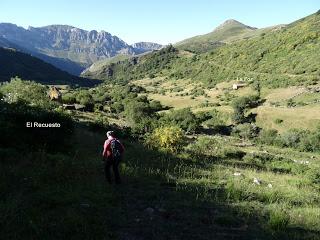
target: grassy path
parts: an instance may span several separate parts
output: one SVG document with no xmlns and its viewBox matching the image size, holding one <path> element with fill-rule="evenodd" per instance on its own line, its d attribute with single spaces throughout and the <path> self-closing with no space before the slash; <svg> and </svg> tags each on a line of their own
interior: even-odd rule
<svg viewBox="0 0 320 240">
<path fill-rule="evenodd" d="M 123 184 L 110 186 L 105 182 L 101 160 L 101 150 L 104 139 L 104 133 L 93 132 L 82 126 L 77 126 L 72 142 L 75 152 L 69 156 L 61 154 L 43 154 L 40 150 L 37 154 L 27 157 L 22 161 L 2 164 L 0 170 L 0 189 L 3 194 L 0 203 L 0 239 L 117 239 L 121 240 L 180 239 L 289 239 L 284 235 L 273 235 L 265 228 L 266 218 L 266 206 L 277 206 L 277 201 L 271 203 L 263 202 L 267 193 L 261 188 L 254 187 L 251 182 L 252 177 L 257 175 L 265 179 L 270 178 L 287 185 L 286 179 L 298 181 L 298 176 L 279 175 L 268 172 L 259 172 L 249 166 L 243 169 L 236 167 L 236 163 L 233 159 L 199 158 L 195 161 L 183 156 L 178 158 L 146 149 L 136 141 L 125 139 L 126 152 L 125 159 L 121 167 Z M 231 181 L 227 178 L 233 178 L 233 171 L 242 171 L 245 180 Z M 305 231 L 307 239 L 315 239 L 317 232 Z M 309 195 L 301 198 L 308 200 L 312 189 L 304 188 Z M 226 194 L 240 199 L 229 198 Z M 275 185 L 274 193 L 279 193 Z M 294 201 L 298 196 L 292 196 Z M 317 215 L 313 213 L 315 220 Z"/>
<path fill-rule="evenodd" d="M 103 135 L 85 130 L 76 132 L 76 145 L 78 149 L 77 158 L 81 162 L 87 162 L 86 169 L 92 174 L 87 174 L 83 180 L 88 184 L 84 190 L 95 212 L 103 224 L 105 237 L 119 239 L 212 239 L 245 239 L 257 230 L 248 229 L 248 223 L 232 215 L 233 209 L 223 204 L 215 204 L 197 199 L 197 189 L 202 186 L 191 187 L 192 191 L 177 187 L 175 181 L 168 181 L 165 171 L 175 168 L 177 163 L 167 163 L 163 156 L 153 153 L 134 143 L 125 142 L 127 150 L 125 160 L 122 166 L 123 184 L 119 186 L 115 185 L 111 186 L 105 182 L 99 160 L 101 148 L 103 141 Z"/>
</svg>

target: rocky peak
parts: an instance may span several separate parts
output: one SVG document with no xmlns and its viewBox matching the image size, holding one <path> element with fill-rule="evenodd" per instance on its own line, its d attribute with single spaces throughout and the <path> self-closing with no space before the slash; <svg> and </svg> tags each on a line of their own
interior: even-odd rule
<svg viewBox="0 0 320 240">
<path fill-rule="evenodd" d="M 256 28 L 248 26 L 236 20 L 232 19 L 229 19 L 227 20 L 221 24 L 216 28 L 215 27 L 214 31 L 218 31 L 231 27 L 239 27 L 251 29 L 256 29 Z"/>
<path fill-rule="evenodd" d="M 149 51 L 158 50 L 162 48 L 163 46 L 163 45 L 151 42 L 137 42 L 139 43 L 135 43 L 131 46 L 135 49 L 135 52 L 139 54 L 140 53 L 146 52 Z"/>
</svg>

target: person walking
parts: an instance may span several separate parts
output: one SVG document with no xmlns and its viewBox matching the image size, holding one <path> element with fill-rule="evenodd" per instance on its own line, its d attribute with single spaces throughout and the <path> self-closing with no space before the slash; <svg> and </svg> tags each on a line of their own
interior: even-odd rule
<svg viewBox="0 0 320 240">
<path fill-rule="evenodd" d="M 111 167 L 112 167 L 116 184 L 120 184 L 121 182 L 119 171 L 119 165 L 124 151 L 124 147 L 122 143 L 116 138 L 114 132 L 109 130 L 106 134 L 107 138 L 104 143 L 103 151 L 102 156 L 103 154 L 104 167 L 106 180 L 111 184 L 112 184 L 111 173 Z"/>
</svg>

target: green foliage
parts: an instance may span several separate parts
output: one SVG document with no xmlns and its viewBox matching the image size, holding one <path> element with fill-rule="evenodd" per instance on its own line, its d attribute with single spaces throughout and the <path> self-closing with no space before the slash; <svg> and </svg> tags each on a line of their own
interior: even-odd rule
<svg viewBox="0 0 320 240">
<path fill-rule="evenodd" d="M 184 145 L 185 145 L 185 140 L 186 142 L 184 131 L 180 128 L 176 126 L 167 126 L 163 127 L 159 127 L 154 129 L 152 133 L 146 136 L 145 141 L 146 145 L 152 148 L 157 148 L 168 152 L 175 153 L 176 153 L 181 150 Z"/>
<path fill-rule="evenodd" d="M 276 143 L 276 141 L 278 138 L 278 134 L 277 130 L 273 129 L 267 130 L 268 129 L 264 129 L 259 133 L 259 137 L 258 141 L 264 144 L 272 145 Z"/>
<path fill-rule="evenodd" d="M 245 124 L 240 124 L 235 126 L 232 131 L 232 135 L 242 138 L 247 140 L 255 138 L 258 136 L 260 130 L 255 124 L 247 123 L 243 123 Z"/>
<path fill-rule="evenodd" d="M 159 121 L 164 124 L 167 125 L 175 125 L 187 132 L 194 132 L 199 128 L 200 124 L 200 122 L 192 112 L 190 108 L 185 108 L 183 109 L 175 110 L 171 110 L 167 113 L 163 115 L 162 116 Z"/>
<path fill-rule="evenodd" d="M 178 51 L 171 45 L 154 52 L 151 54 L 142 55 L 140 58 L 135 57 L 121 61 L 117 63 L 113 63 L 105 65 L 101 67 L 102 69 L 93 73 L 88 72 L 83 76 L 92 78 L 108 80 L 114 80 L 119 83 L 127 83 L 131 79 L 137 79 L 147 77 L 153 78 L 157 73 L 170 68 L 170 63 L 176 59 Z"/>
<path fill-rule="evenodd" d="M 191 79 L 195 81 L 201 82 L 208 86 L 213 86 L 217 83 L 223 81 L 234 80 L 243 75 L 248 78 L 253 78 L 255 82 L 260 82 L 259 86 L 255 87 L 259 95 L 261 86 L 266 86 L 275 88 L 280 87 L 305 84 L 306 85 L 313 84 L 319 81 L 319 68 L 318 64 L 320 61 L 318 52 L 320 51 L 320 34 L 318 26 L 319 19 L 319 15 L 314 14 L 284 28 L 272 31 L 266 31 L 263 36 L 235 42 L 216 48 L 210 52 L 199 54 L 195 57 L 191 54 L 184 54 L 170 46 L 159 51 L 135 58 L 123 61 L 117 64 L 107 65 L 95 74 L 89 77 L 101 79 L 113 80 L 119 83 L 125 83 L 131 80 L 144 78 L 150 74 L 177 79 Z M 112 76 L 106 76 L 104 69 L 110 68 L 114 71 Z"/>
<path fill-rule="evenodd" d="M 316 152 L 320 151 L 320 130 L 319 132 L 320 126 L 314 131 L 303 130 L 297 129 L 290 129 L 281 134 L 282 135 L 278 134 L 276 130 L 262 130 L 259 135 L 258 141 L 264 144 L 274 145 L 277 146 L 293 148 L 298 149 L 302 151 Z"/>
<path fill-rule="evenodd" d="M 275 209 L 273 212 L 272 210 L 269 216 L 268 227 L 269 225 L 270 229 L 276 233 L 286 231 L 288 227 L 290 219 L 289 215 L 286 211 L 279 209 Z"/>
<path fill-rule="evenodd" d="M 163 107 L 160 102 L 161 101 L 154 100 L 149 103 L 151 104 L 149 104 L 152 111 L 155 112 L 159 111 L 163 109 Z"/>
<path fill-rule="evenodd" d="M 77 99 L 76 101 L 76 97 L 74 93 L 72 93 L 68 92 L 70 93 L 66 93 L 62 95 L 62 102 L 68 104 L 72 104 L 76 103 Z"/>
<path fill-rule="evenodd" d="M 207 156 L 214 156 L 221 155 L 222 151 L 223 151 L 223 147 L 220 141 L 216 138 L 212 137 L 202 136 L 203 137 L 199 137 L 196 142 L 191 144 L 188 147 L 188 151 L 193 155 L 191 156 L 202 158 L 200 157 Z"/>
<path fill-rule="evenodd" d="M 214 109 L 209 112 L 207 112 L 206 116 L 203 122 L 204 126 L 205 126 L 212 129 L 217 130 L 221 127 L 226 125 L 226 118 L 224 114 L 215 109 Z"/>
<path fill-rule="evenodd" d="M 255 95 L 251 95 L 253 96 L 246 96 L 240 97 L 234 100 L 233 101 L 231 105 L 232 105 L 234 111 L 233 118 L 233 119 L 236 124 L 248 122 L 246 121 L 252 121 L 252 119 L 249 119 L 246 115 L 247 111 L 250 109 L 258 106 L 260 102 L 259 96 Z"/>
<path fill-rule="evenodd" d="M 15 103 L 21 101 L 23 101 L 29 104 L 42 107 L 50 108 L 54 107 L 54 103 L 50 101 L 48 95 L 47 97 L 48 88 L 38 83 L 33 82 L 29 81 L 24 81 L 17 77 L 10 80 L 11 81 L 0 86 L 0 91 L 3 95 L 4 101 L 11 103 Z"/>
<path fill-rule="evenodd" d="M 76 95 L 76 101 L 81 104 L 85 106 L 88 111 L 93 111 L 94 107 L 94 101 L 92 96 L 88 91 L 84 90 L 80 90 Z"/>
<path fill-rule="evenodd" d="M 23 102 L 5 103 L 7 102 L 0 101 L 0 133 L 1 137 L 0 144 L 4 148 L 13 146 L 17 149 L 28 152 L 35 149 L 46 149 L 55 152 L 68 150 L 68 140 L 73 130 L 73 124 L 70 117 L 60 112 L 43 108 L 36 106 L 30 106 Z M 47 127 L 43 128 L 37 127 L 30 128 L 26 127 L 27 122 L 48 123 L 56 123 L 60 124 L 60 127 L 53 128 Z"/>
</svg>

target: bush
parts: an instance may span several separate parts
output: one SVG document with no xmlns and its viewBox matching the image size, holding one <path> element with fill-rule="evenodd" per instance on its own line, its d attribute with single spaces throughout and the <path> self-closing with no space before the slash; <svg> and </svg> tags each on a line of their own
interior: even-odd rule
<svg viewBox="0 0 320 240">
<path fill-rule="evenodd" d="M 76 103 L 76 98 L 75 94 L 71 93 L 67 93 L 62 95 L 62 99 L 63 103 L 69 104 L 73 104 Z"/>
<path fill-rule="evenodd" d="M 295 148 L 299 148 L 300 142 L 303 138 L 307 137 L 308 132 L 304 130 L 294 129 L 290 129 L 281 136 L 282 141 L 284 145 L 284 146 L 289 147 Z"/>
<path fill-rule="evenodd" d="M 232 131 L 232 135 L 242 138 L 247 139 L 252 139 L 258 136 L 260 130 L 255 124 L 245 123 L 243 124 L 241 124 L 234 127 Z"/>
<path fill-rule="evenodd" d="M 315 132 L 311 132 L 306 136 L 300 138 L 300 142 L 299 146 L 300 150 L 304 151 L 319 152 L 320 150 L 320 128 L 319 126 Z"/>
<path fill-rule="evenodd" d="M 259 142 L 265 144 L 294 148 L 304 151 L 315 152 L 320 151 L 320 127 L 318 127 L 316 131 L 312 132 L 308 131 L 309 130 L 290 129 L 281 135 L 280 136 L 275 129 L 268 130 L 262 130 L 259 135 Z"/>
<path fill-rule="evenodd" d="M 81 104 L 84 105 L 87 111 L 93 111 L 94 109 L 94 101 L 92 96 L 88 91 L 84 90 L 80 90 L 77 94 L 76 97 L 76 101 Z"/>
<path fill-rule="evenodd" d="M 160 121 L 166 125 L 175 125 L 187 132 L 194 132 L 199 128 L 200 124 L 200 122 L 188 107 L 183 109 L 176 110 L 172 110 L 168 113 L 163 115 L 160 119 Z"/>
<path fill-rule="evenodd" d="M 251 95 L 253 96 L 248 96 L 240 97 L 234 100 L 233 101 L 231 104 L 234 110 L 233 119 L 236 124 L 248 122 L 248 118 L 246 116 L 247 111 L 252 108 L 256 107 L 260 104 L 260 100 L 258 95 Z"/>
<path fill-rule="evenodd" d="M 259 142 L 264 143 L 262 144 L 275 145 L 276 143 L 277 138 L 278 140 L 278 134 L 277 130 L 273 129 L 268 130 L 264 129 L 259 133 Z"/>
<path fill-rule="evenodd" d="M 172 152 L 174 153 L 178 152 L 182 148 L 185 143 L 185 136 L 184 131 L 180 128 L 176 126 L 167 126 L 165 127 L 161 127 L 154 129 L 152 133 L 146 136 L 145 141 L 146 145 L 150 147 L 151 148 L 157 148 L 168 152 Z"/>
<path fill-rule="evenodd" d="M 215 109 L 214 109 L 209 112 L 209 118 L 205 121 L 203 123 L 206 127 L 217 130 L 218 129 L 222 126 L 226 125 L 225 124 L 225 118 L 223 114 L 217 110 Z"/>
<path fill-rule="evenodd" d="M 149 103 L 151 104 L 149 104 L 152 111 L 155 112 L 162 110 L 163 108 L 160 102 L 156 100 L 154 100 Z"/>
<path fill-rule="evenodd" d="M 198 138 L 196 142 L 189 145 L 188 147 L 188 151 L 195 157 L 203 157 L 204 155 L 209 156 L 215 156 L 220 155 L 222 154 L 224 150 L 222 145 L 218 138 L 202 136 Z"/>
<path fill-rule="evenodd" d="M 0 92 L 2 93 L 4 101 L 10 103 L 15 103 L 21 101 L 31 105 L 38 106 L 44 108 L 50 108 L 54 107 L 54 103 L 50 101 L 49 97 L 47 95 L 47 91 L 48 91 L 47 87 L 35 82 L 22 80 L 18 77 L 14 78 L 8 83 L 3 84 L 0 88 Z"/>
</svg>

